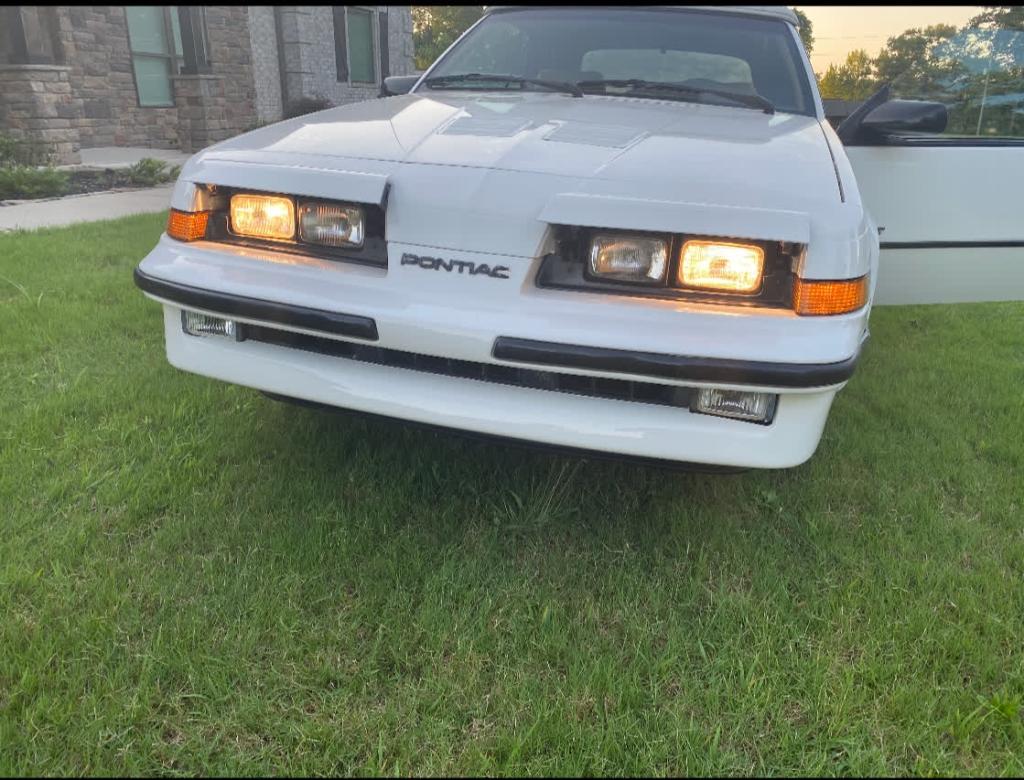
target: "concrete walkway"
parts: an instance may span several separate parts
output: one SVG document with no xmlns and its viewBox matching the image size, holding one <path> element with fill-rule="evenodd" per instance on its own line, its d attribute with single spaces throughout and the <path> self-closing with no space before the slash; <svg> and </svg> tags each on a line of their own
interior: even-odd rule
<svg viewBox="0 0 1024 780">
<path fill-rule="evenodd" d="M 182 165 L 191 155 L 175 150 L 155 149 L 140 147 L 94 147 L 80 149 L 81 163 L 70 165 L 56 166 L 61 169 L 71 170 L 84 168 L 113 169 L 127 168 L 145 158 L 151 158 L 163 161 L 170 165 Z"/>
<path fill-rule="evenodd" d="M 54 199 L 28 201 L 14 205 L 0 206 L 0 233 L 18 229 L 34 229 L 44 227 L 57 227 L 83 222 L 115 218 L 141 213 L 167 211 L 169 207 L 173 183 L 152 188 L 78 195 Z"/>
</svg>

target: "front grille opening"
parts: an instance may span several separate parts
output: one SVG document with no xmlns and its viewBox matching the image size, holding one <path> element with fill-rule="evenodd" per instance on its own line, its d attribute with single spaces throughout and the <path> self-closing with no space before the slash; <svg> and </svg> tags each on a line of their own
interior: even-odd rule
<svg viewBox="0 0 1024 780">
<path fill-rule="evenodd" d="M 303 350 L 329 356 L 392 367 L 403 368 L 441 375 L 592 397 L 669 406 L 684 409 L 689 408 L 692 389 L 641 381 L 602 378 L 439 357 L 344 341 L 260 326 L 244 324 L 241 339 Z"/>
</svg>

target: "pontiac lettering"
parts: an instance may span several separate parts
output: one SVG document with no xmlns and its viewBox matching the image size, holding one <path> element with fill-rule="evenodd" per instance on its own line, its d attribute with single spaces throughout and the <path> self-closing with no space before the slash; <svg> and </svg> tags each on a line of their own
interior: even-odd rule
<svg viewBox="0 0 1024 780">
<path fill-rule="evenodd" d="M 500 265 L 492 267 L 484 263 L 477 264 L 470 261 L 448 260 L 441 258 L 415 255 L 410 253 L 403 253 L 401 260 L 401 265 L 415 265 L 428 270 L 441 270 L 447 272 L 457 272 L 461 274 L 465 273 L 469 275 L 483 275 L 499 279 L 508 279 L 510 268 Z"/>
</svg>

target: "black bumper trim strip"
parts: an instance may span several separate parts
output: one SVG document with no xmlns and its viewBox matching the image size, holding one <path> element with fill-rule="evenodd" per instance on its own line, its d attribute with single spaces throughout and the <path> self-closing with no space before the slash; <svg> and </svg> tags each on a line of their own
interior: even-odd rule
<svg viewBox="0 0 1024 780">
<path fill-rule="evenodd" d="M 680 380 L 789 387 L 816 387 L 838 384 L 852 377 L 860 352 L 846 360 L 834 363 L 818 364 L 779 363 L 683 356 L 554 343 L 502 336 L 496 339 L 493 349 L 494 358 L 504 361 L 589 370 Z"/>
<path fill-rule="evenodd" d="M 309 308 L 198 288 L 158 279 L 135 268 L 134 280 L 137 287 L 145 292 L 172 302 L 226 315 L 230 315 L 283 325 L 308 329 L 336 335 L 378 341 L 378 333 L 375 321 L 369 317 Z"/>
</svg>

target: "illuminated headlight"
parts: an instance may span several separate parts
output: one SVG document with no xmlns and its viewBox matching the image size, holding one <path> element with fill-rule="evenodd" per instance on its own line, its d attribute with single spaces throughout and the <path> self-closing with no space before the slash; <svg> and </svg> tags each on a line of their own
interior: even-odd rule
<svg viewBox="0 0 1024 780">
<path fill-rule="evenodd" d="M 770 422 L 774 413 L 778 396 L 776 394 L 748 392 L 715 388 L 700 388 L 691 408 L 694 412 L 755 422 L 766 424 Z"/>
<path fill-rule="evenodd" d="M 244 194 L 236 194 L 231 196 L 230 207 L 230 223 L 232 232 L 237 235 L 247 237 L 277 240 L 291 240 L 295 234 L 295 215 L 293 201 L 287 197 Z"/>
<path fill-rule="evenodd" d="M 668 262 L 668 242 L 662 239 L 636 236 L 597 235 L 593 238 L 589 256 L 589 269 L 592 276 L 614 280 L 647 283 L 659 283 L 665 278 Z"/>
<path fill-rule="evenodd" d="M 756 245 L 695 240 L 685 241 L 681 254 L 677 281 L 683 286 L 727 292 L 752 293 L 760 289 L 764 263 L 764 250 Z"/>
<path fill-rule="evenodd" d="M 354 247 L 362 247 L 364 235 L 364 217 L 362 209 L 356 207 L 342 206 L 320 203 L 311 202 L 301 204 L 299 210 L 299 236 L 305 242 L 337 247 L 349 246 Z"/>
<path fill-rule="evenodd" d="M 240 324 L 235 321 L 188 310 L 181 310 L 183 332 L 193 336 L 219 336 L 241 341 L 241 333 Z"/>
</svg>

